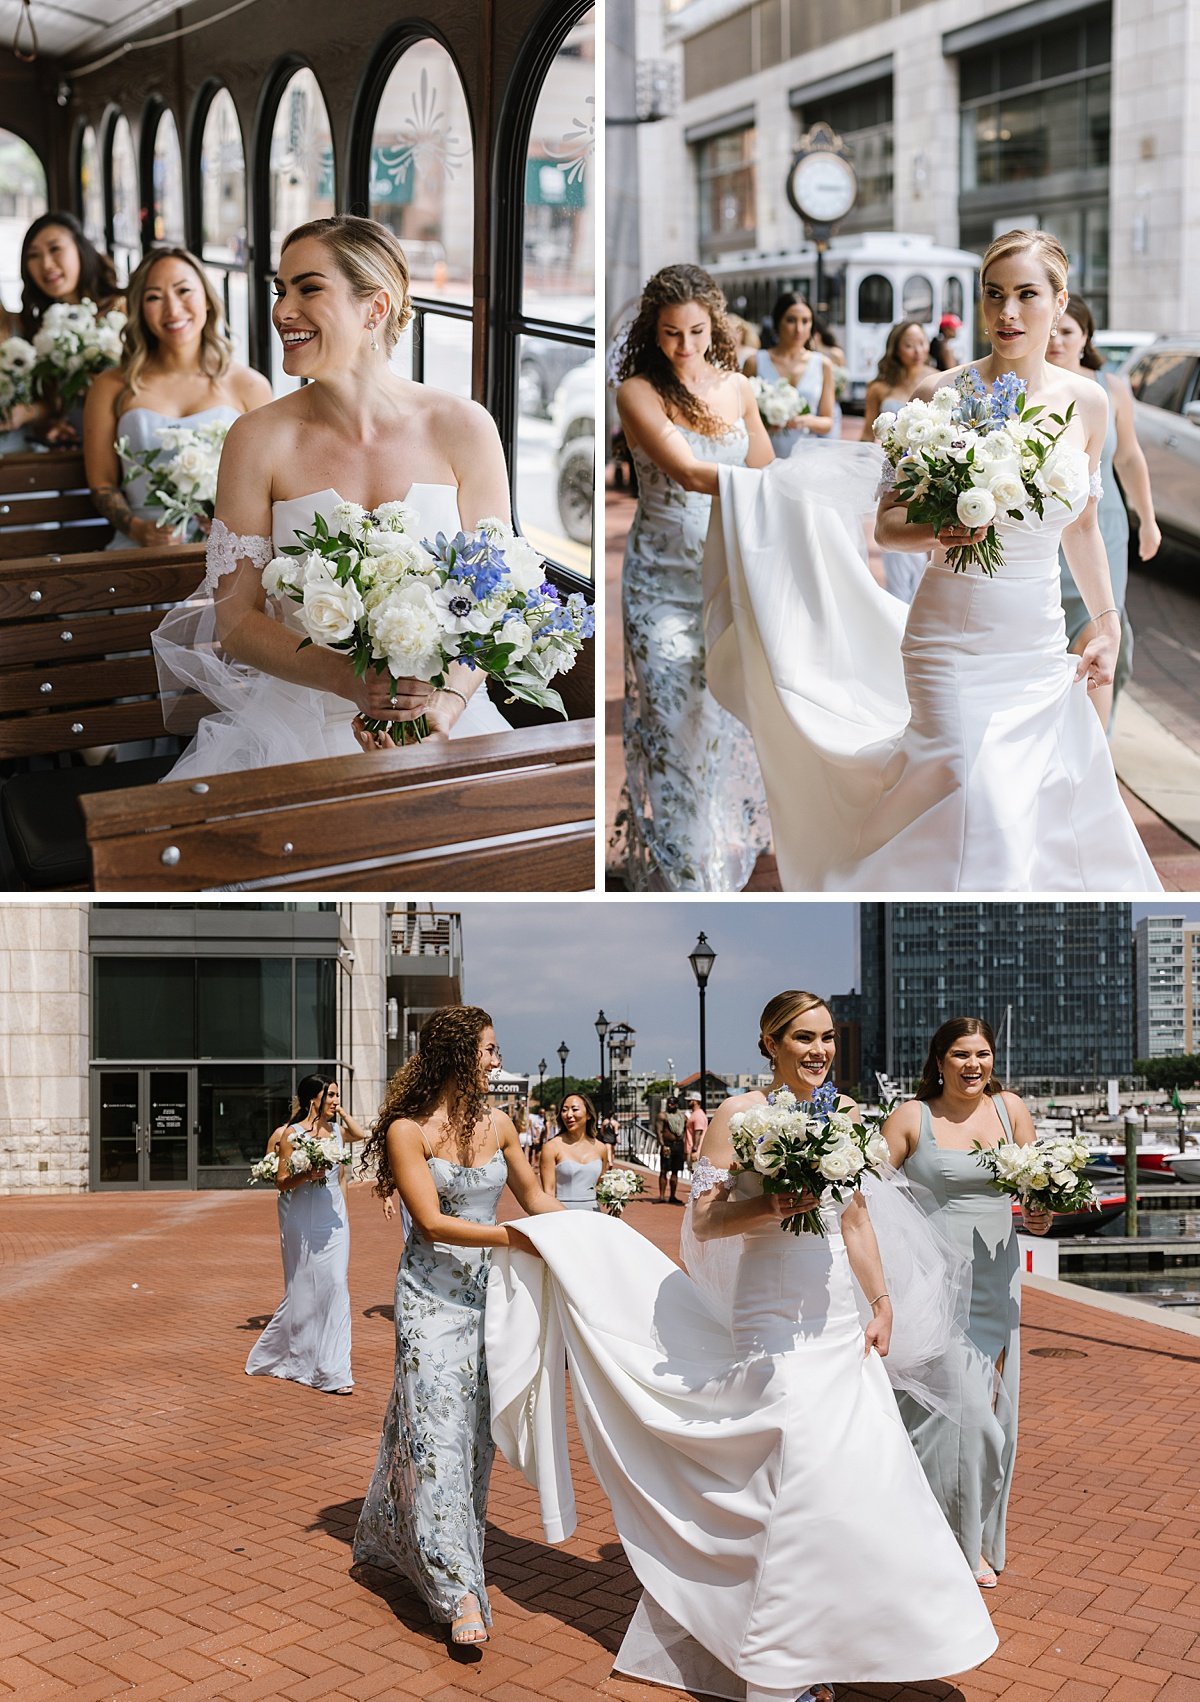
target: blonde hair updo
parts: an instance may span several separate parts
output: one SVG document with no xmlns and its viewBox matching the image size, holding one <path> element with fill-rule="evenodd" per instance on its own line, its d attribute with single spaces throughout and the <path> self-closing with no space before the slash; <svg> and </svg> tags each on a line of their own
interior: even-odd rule
<svg viewBox="0 0 1200 1702">
<path fill-rule="evenodd" d="M 980 268 L 980 282 L 984 281 L 989 268 L 998 261 L 1019 253 L 1031 251 L 1040 262 L 1055 292 L 1066 291 L 1070 263 L 1062 244 L 1051 233 L 1041 230 L 1014 229 L 995 238 L 984 254 Z"/>
<path fill-rule="evenodd" d="M 767 1048 L 766 1042 L 769 1038 L 777 1043 L 796 1019 L 814 1008 L 828 1008 L 828 1000 L 806 991 L 790 990 L 775 995 L 765 1007 L 760 1017 L 759 1051 L 765 1059 L 773 1061 L 771 1052 Z"/>
<path fill-rule="evenodd" d="M 388 315 L 377 329 L 389 353 L 412 318 L 409 266 L 398 239 L 391 230 L 376 220 L 348 213 L 309 221 L 289 233 L 282 244 L 281 255 L 295 242 L 311 237 L 319 240 L 328 248 L 356 298 L 366 300 L 382 289 L 387 291 L 392 301 Z"/>
</svg>

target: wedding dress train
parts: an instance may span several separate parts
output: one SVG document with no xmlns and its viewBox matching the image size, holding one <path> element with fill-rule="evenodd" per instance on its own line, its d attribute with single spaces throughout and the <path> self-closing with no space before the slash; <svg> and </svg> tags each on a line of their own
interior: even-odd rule
<svg viewBox="0 0 1200 1702">
<path fill-rule="evenodd" d="M 644 1593 L 615 1664 L 622 1673 L 723 1698 L 792 1697 L 816 1682 L 901 1682 L 943 1677 L 981 1663 L 998 1645 L 978 1587 L 929 1489 L 903 1427 L 882 1361 L 862 1350 L 865 1304 L 853 1283 L 835 1208 L 824 1212 L 827 1235 L 783 1233 L 775 1222 L 741 1238 L 730 1326 L 722 1322 L 687 1275 L 629 1226 L 597 1214 L 543 1214 L 519 1224 L 543 1258 L 517 1252 L 494 1254 L 485 1317 L 494 1435 L 506 1458 L 537 1487 L 548 1541 L 566 1540 L 576 1524 L 567 1451 L 563 1363 L 569 1361 L 574 1412 L 592 1469 L 612 1504 L 617 1531 Z"/>
<path fill-rule="evenodd" d="M 999 522 L 1005 560 L 995 577 L 927 565 L 909 609 L 876 585 L 865 560 L 856 519 L 870 509 L 882 458 L 875 446 L 846 444 L 823 456 L 773 464 L 762 471 L 723 466 L 704 560 L 707 679 L 712 695 L 752 730 L 767 796 L 782 887 L 801 891 L 1159 891 L 1160 883 L 1121 799 L 1105 736 L 1068 651 L 1059 591 L 1058 549 L 1061 533 L 1089 500 L 1088 464 L 1081 450 L 1067 448 L 1075 472 L 1070 505 L 1048 500 L 1044 518 Z"/>
</svg>

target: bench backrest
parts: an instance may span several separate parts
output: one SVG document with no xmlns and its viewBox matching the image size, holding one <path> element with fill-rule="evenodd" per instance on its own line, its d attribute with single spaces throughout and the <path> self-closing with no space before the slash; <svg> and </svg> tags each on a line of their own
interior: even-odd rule
<svg viewBox="0 0 1200 1702">
<path fill-rule="evenodd" d="M 183 546 L 43 557 L 0 564 L 0 759 L 73 751 L 97 745 L 158 736 L 164 729 L 150 635 L 162 619 L 163 607 L 187 599 L 204 575 L 202 546 Z M 172 712 L 172 730 L 187 730 L 189 715 Z M 197 698 L 191 725 L 208 708 Z"/>
<path fill-rule="evenodd" d="M 356 755 L 99 794 L 82 799 L 97 891 L 311 888 L 378 891 L 585 890 L 594 882 L 595 722 L 571 721 L 363 756 Z"/>
<path fill-rule="evenodd" d="M 0 560 L 28 558 L 51 547 L 59 555 L 100 549 L 113 537 L 113 528 L 93 507 L 80 449 L 12 452 L 0 456 Z M 47 525 L 59 529 L 49 543 Z"/>
</svg>

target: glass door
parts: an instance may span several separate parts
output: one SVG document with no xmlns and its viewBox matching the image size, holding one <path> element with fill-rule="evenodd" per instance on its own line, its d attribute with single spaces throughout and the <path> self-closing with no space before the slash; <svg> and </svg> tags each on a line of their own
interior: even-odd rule
<svg viewBox="0 0 1200 1702">
<path fill-rule="evenodd" d="M 93 1133 L 93 1187 L 99 1190 L 189 1189 L 195 1186 L 195 1148 L 194 1071 L 188 1068 L 141 1067 L 95 1070 L 93 1077 L 92 1129 Z"/>
</svg>

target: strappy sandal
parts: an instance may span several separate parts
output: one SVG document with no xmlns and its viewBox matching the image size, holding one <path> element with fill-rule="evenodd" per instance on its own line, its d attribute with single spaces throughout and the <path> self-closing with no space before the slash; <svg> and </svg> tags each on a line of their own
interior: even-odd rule
<svg viewBox="0 0 1200 1702">
<path fill-rule="evenodd" d="M 831 1684 L 819 1683 L 808 1688 L 801 1696 L 797 1698 L 797 1702 L 834 1702 L 835 1694 L 834 1688 Z"/>
<path fill-rule="evenodd" d="M 997 1587 L 999 1577 L 989 1563 L 981 1560 L 979 1567 L 975 1570 L 974 1578 L 981 1589 L 992 1589 Z"/>
<path fill-rule="evenodd" d="M 481 1610 L 477 1608 L 461 1614 L 450 1624 L 450 1640 L 453 1645 L 463 1647 L 470 1647 L 487 1643 L 489 1634 Z"/>
<path fill-rule="evenodd" d="M 338 1396 L 348 1396 L 352 1395 L 354 1391 L 353 1386 L 346 1386 L 331 1390 L 330 1392 Z"/>
</svg>

